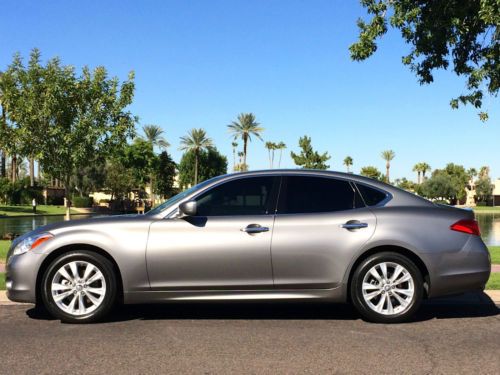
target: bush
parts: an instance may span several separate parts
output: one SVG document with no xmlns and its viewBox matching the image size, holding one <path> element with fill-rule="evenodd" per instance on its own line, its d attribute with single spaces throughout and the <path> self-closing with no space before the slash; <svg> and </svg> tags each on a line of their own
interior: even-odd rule
<svg viewBox="0 0 500 375">
<path fill-rule="evenodd" d="M 480 201 L 476 203 L 476 206 L 480 207 L 484 207 L 487 206 L 487 202 L 481 201 Z"/>
<path fill-rule="evenodd" d="M 93 198 L 91 197 L 86 197 L 74 196 L 72 200 L 72 206 L 74 207 L 81 208 L 85 208 L 92 207 L 93 203 Z"/>
<path fill-rule="evenodd" d="M 37 203 L 43 202 L 42 187 L 38 186 L 32 187 L 28 186 L 30 185 L 29 178 L 25 178 L 17 181 L 16 182 L 12 182 L 5 178 L 0 178 L 0 201 L 6 204 L 17 205 L 31 205 L 33 197 L 37 200 Z"/>
</svg>

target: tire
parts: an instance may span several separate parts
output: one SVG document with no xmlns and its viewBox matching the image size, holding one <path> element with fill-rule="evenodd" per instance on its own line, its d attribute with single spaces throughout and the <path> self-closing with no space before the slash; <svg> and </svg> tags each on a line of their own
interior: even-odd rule
<svg viewBox="0 0 500 375">
<path fill-rule="evenodd" d="M 356 269 L 352 278 L 350 291 L 353 304 L 364 320 L 379 323 L 398 323 L 410 320 L 418 309 L 423 297 L 423 278 L 419 270 L 412 261 L 400 254 L 391 252 L 382 252 L 373 255 L 364 260 Z"/>
<path fill-rule="evenodd" d="M 43 304 L 51 315 L 65 323 L 90 323 L 98 321 L 108 314 L 113 307 L 117 299 L 117 280 L 112 263 L 104 257 L 91 251 L 83 250 L 79 251 L 71 251 L 56 258 L 47 268 L 42 278 L 41 291 Z M 74 277 L 76 271 L 77 277 Z"/>
</svg>

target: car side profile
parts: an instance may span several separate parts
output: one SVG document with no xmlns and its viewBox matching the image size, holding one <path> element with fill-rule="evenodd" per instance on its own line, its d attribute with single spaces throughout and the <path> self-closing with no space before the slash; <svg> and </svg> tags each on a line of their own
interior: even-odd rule
<svg viewBox="0 0 500 375">
<path fill-rule="evenodd" d="M 364 319 L 375 322 L 393 323 L 411 319 L 423 299 L 484 289 L 490 273 L 490 256 L 482 240 L 472 211 L 439 205 L 387 184 L 356 175 L 325 171 L 291 170 L 269 170 L 219 176 L 178 194 L 145 215 L 110 216 L 58 223 L 39 228 L 14 240 L 8 254 L 6 273 L 7 296 L 13 301 L 36 303 L 43 306 L 54 316 L 66 322 L 93 322 L 105 317 L 116 303 L 132 304 L 177 301 L 233 301 L 290 300 L 352 303 Z"/>
</svg>

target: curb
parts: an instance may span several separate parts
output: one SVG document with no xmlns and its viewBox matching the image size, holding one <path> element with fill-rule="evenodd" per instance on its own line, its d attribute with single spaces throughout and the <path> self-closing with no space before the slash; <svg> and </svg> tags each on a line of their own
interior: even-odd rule
<svg viewBox="0 0 500 375">
<path fill-rule="evenodd" d="M 487 290 L 483 292 L 488 296 L 491 301 L 487 300 L 482 295 L 478 295 L 477 298 L 470 298 L 458 296 L 456 301 L 446 301 L 440 300 L 439 303 L 444 304 L 457 304 L 455 303 L 471 305 L 478 304 L 489 304 L 492 302 L 500 308 L 500 290 Z M 13 302 L 8 299 L 6 295 L 6 291 L 2 290 L 0 293 L 0 306 L 5 305 L 29 305 L 31 304 Z M 439 300 L 434 300 L 437 302 Z"/>
</svg>

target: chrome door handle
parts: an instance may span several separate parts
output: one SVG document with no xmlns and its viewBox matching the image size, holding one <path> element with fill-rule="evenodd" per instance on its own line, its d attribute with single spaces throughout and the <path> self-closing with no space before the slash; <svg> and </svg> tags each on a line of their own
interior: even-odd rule
<svg viewBox="0 0 500 375">
<path fill-rule="evenodd" d="M 359 229 L 368 227 L 368 225 L 367 223 L 357 222 L 348 222 L 341 225 L 341 227 L 345 229 L 351 230 L 355 229 Z"/>
<path fill-rule="evenodd" d="M 243 232 L 245 232 L 249 234 L 252 234 L 264 232 L 268 232 L 269 230 L 269 228 L 267 227 L 263 227 L 257 224 L 251 224 L 244 228 L 239 229 Z"/>
</svg>

